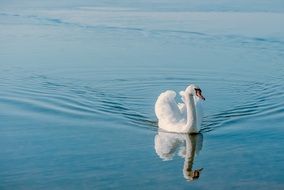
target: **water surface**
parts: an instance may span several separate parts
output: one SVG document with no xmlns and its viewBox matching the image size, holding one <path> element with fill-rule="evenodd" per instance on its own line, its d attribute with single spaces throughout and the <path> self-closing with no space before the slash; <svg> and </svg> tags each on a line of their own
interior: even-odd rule
<svg viewBox="0 0 284 190">
<path fill-rule="evenodd" d="M 283 176 L 283 107 L 284 89 L 283 85 L 284 35 L 282 2 L 275 0 L 268 5 L 263 1 L 251 8 L 250 3 L 240 0 L 230 4 L 205 1 L 201 3 L 187 2 L 180 0 L 180 4 L 173 4 L 168 1 L 157 2 L 156 7 L 149 1 L 96 2 L 35 2 L 31 0 L 26 3 L 3 1 L 0 10 L 0 109 L 0 150 L 0 189 L 129 189 L 133 188 L 146 189 L 253 189 L 284 189 Z M 204 105 L 204 118 L 201 135 L 195 136 L 162 133 L 158 131 L 154 108 L 157 96 L 163 91 L 169 89 L 180 91 L 192 83 L 199 84 L 206 98 Z M 201 169 L 198 180 L 191 180 L 185 172 L 185 167 L 190 171 Z"/>
</svg>

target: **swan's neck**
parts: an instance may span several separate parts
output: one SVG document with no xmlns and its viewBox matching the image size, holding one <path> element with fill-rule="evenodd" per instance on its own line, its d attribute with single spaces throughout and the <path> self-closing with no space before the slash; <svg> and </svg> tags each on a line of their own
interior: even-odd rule
<svg viewBox="0 0 284 190">
<path fill-rule="evenodd" d="M 196 130 L 196 120 L 197 122 L 196 115 L 196 109 L 193 96 L 191 95 L 190 94 L 187 98 L 186 104 L 187 114 L 187 122 L 185 127 L 187 128 L 185 130 L 189 132 L 198 132 L 194 130 Z"/>
</svg>

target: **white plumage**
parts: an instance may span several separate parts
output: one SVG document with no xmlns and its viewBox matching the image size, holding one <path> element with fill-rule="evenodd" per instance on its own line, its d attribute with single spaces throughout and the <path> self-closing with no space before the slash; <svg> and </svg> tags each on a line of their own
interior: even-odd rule
<svg viewBox="0 0 284 190">
<path fill-rule="evenodd" d="M 196 85 L 189 85 L 185 90 L 179 93 L 181 97 L 182 102 L 178 103 L 176 101 L 176 92 L 172 91 L 173 90 L 168 90 L 160 94 L 156 102 L 155 107 L 155 112 L 158 119 L 158 124 L 161 129 L 171 132 L 184 133 L 198 133 L 200 130 L 201 121 L 202 117 L 202 111 L 200 101 L 201 97 L 203 99 L 205 98 L 202 96 L 200 88 Z"/>
</svg>

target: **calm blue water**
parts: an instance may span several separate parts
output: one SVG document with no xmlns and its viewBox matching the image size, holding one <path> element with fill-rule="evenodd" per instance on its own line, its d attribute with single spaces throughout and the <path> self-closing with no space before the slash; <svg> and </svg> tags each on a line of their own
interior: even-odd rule
<svg viewBox="0 0 284 190">
<path fill-rule="evenodd" d="M 32 0 L 24 1 L 0 1 L 0 171 L 0 189 L 254 189 L 284 189 L 284 155 L 283 151 L 284 119 L 284 29 L 283 25 L 284 13 L 284 4 L 281 0 L 249 2 L 241 0 L 232 2 L 222 1 L 158 1 L 154 3 L 150 1 L 53 1 L 44 2 Z M 202 134 L 195 136 L 172 134 L 158 132 L 157 121 L 154 112 L 154 104 L 159 94 L 166 89 L 181 90 L 191 83 L 199 84 L 206 99 L 204 106 L 204 121 L 202 125 Z M 185 173 L 186 170 L 192 171 L 202 168 L 199 179 L 190 180 Z"/>
</svg>

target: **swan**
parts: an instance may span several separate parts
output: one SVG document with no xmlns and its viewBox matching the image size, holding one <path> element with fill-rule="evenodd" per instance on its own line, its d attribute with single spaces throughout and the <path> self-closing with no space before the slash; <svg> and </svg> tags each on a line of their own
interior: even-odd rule
<svg viewBox="0 0 284 190">
<path fill-rule="evenodd" d="M 155 104 L 155 113 L 158 119 L 158 124 L 159 128 L 169 132 L 182 133 L 199 133 L 202 116 L 202 111 L 200 103 L 200 100 L 205 100 L 205 98 L 203 97 L 201 89 L 195 84 L 190 84 L 184 91 L 180 91 L 179 93 L 181 97 L 182 103 L 177 103 L 175 99 L 177 93 L 171 90 L 168 90 L 160 94 Z"/>
</svg>

